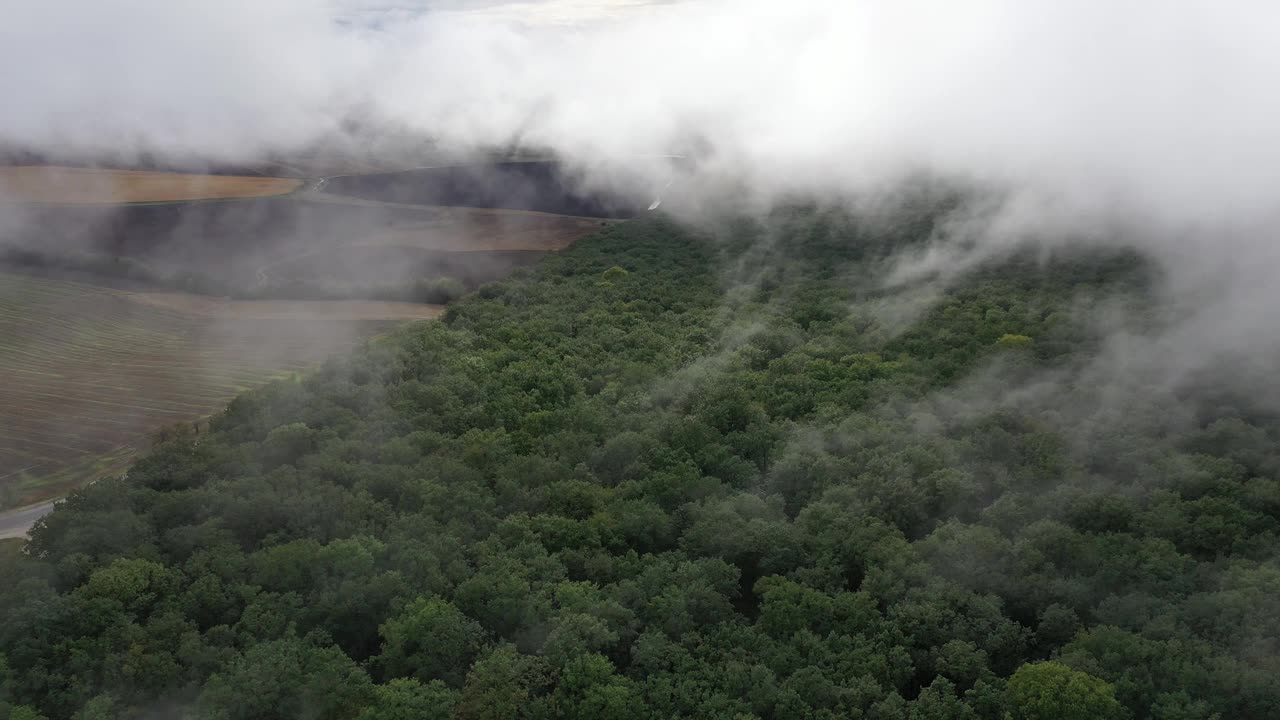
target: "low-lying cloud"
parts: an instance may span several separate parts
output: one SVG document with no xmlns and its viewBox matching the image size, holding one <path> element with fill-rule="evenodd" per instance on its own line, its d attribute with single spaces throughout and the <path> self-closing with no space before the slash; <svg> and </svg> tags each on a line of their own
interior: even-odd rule
<svg viewBox="0 0 1280 720">
<path fill-rule="evenodd" d="M 353 126 L 411 132 L 452 151 L 518 147 L 551 152 L 606 175 L 635 165 L 635 157 L 675 153 L 693 157 L 700 173 L 681 193 L 725 191 L 762 204 L 799 194 L 837 199 L 887 190 L 901 178 L 924 171 L 993 189 L 998 200 L 982 214 L 965 218 L 928 253 L 906 260 L 897 280 L 956 269 L 1023 242 L 1132 244 L 1154 256 L 1165 268 L 1170 298 L 1194 305 L 1158 349 L 1162 355 L 1276 357 L 1280 334 L 1265 312 L 1279 300 L 1280 142 L 1280 43 L 1274 42 L 1280 7 L 1267 1 L 947 0 L 753 0 L 490 2 L 243 0 L 207 3 L 112 0 L 76 6 L 8 0 L 0 30 L 1 89 L 0 143 L 30 148 L 115 153 L 147 152 L 239 161 L 347 138 Z M 698 206 L 697 195 L 674 209 Z"/>
</svg>

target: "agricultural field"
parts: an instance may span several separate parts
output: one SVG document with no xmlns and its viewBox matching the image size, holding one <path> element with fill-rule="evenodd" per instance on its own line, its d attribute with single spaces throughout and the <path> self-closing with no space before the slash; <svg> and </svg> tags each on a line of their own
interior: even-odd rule
<svg viewBox="0 0 1280 720">
<path fill-rule="evenodd" d="M 409 303 L 233 301 L 171 293 L 134 293 L 79 283 L 0 273 L 0 372 L 6 380 L 0 387 L 0 499 L 6 507 L 18 507 L 61 495 L 74 486 L 125 466 L 137 450 L 148 448 L 150 435 L 158 428 L 178 422 L 196 420 L 215 412 L 237 393 L 308 366 L 405 320 L 433 318 L 439 307 Z"/>
<path fill-rule="evenodd" d="M 190 174 L 151 171 L 45 166 L 0 167 L 0 202 L 30 202 L 66 204 L 106 204 L 262 197 L 290 193 L 302 186 L 302 180 L 288 178 Z"/>
<path fill-rule="evenodd" d="M 18 220 L 0 228 L 0 263 L 44 275 L 69 274 L 78 279 L 112 278 L 155 288 L 256 299 L 338 299 L 421 300 L 415 289 L 418 282 L 450 278 L 470 288 L 505 277 L 513 268 L 528 265 L 547 252 L 561 250 L 615 220 L 535 212 L 397 204 L 307 190 L 284 197 L 206 202 L 142 203 L 119 205 L 29 204 L 11 205 Z"/>
<path fill-rule="evenodd" d="M 514 268 L 532 265 L 546 253 L 559 251 L 615 221 L 535 212 L 447 207 L 395 206 L 396 214 L 342 236 L 311 235 L 310 242 L 282 244 L 258 253 L 261 259 L 252 267 L 252 283 L 244 270 L 241 284 L 267 296 L 283 296 L 416 297 L 412 288 L 421 279 L 452 278 L 468 289 L 507 276 Z M 309 194 L 309 200 L 375 211 L 376 202 Z"/>
<path fill-rule="evenodd" d="M 0 199 L 16 217 L 0 238 L 0 318 L 0 369 L 7 381 L 0 389 L 0 507 L 21 507 L 59 496 L 85 481 L 124 469 L 160 426 L 207 417 L 240 391 L 301 369 L 398 323 L 435 317 L 445 302 L 560 250 L 618 220 L 524 209 L 474 207 L 484 199 L 471 184 L 433 181 L 440 191 L 397 204 L 381 196 L 340 195 L 326 180 L 29 166 L 0 167 Z M 550 204 L 554 188 L 522 185 L 535 198 Z M 429 173 L 396 174 L 398 180 L 427 181 Z M 427 202 L 444 198 L 470 207 L 446 207 Z M 182 202 L 223 197 L 227 202 Z M 555 180 L 550 170 L 533 180 Z"/>
</svg>

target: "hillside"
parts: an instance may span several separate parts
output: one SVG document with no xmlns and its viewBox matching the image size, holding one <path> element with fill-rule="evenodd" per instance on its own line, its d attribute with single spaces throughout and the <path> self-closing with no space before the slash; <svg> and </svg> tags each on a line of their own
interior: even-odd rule
<svg viewBox="0 0 1280 720">
<path fill-rule="evenodd" d="M 654 218 L 615 225 L 449 306 L 439 322 L 414 325 L 305 376 L 241 395 L 201 433 L 174 438 L 135 463 L 126 479 L 106 479 L 78 492 L 36 527 L 25 556 L 6 554 L 0 577 L 2 700 L 49 717 L 578 718 L 1263 718 L 1280 716 L 1280 568 L 1275 567 L 1280 495 L 1280 424 L 1238 398 L 1188 397 L 1100 367 L 1099 313 L 1123 314 L 1133 334 L 1157 329 L 1150 267 L 1128 253 L 1002 259 L 931 295 L 883 290 L 888 257 L 929 235 L 936 212 L 918 206 L 876 223 L 802 208 L 697 233 Z"/>
</svg>

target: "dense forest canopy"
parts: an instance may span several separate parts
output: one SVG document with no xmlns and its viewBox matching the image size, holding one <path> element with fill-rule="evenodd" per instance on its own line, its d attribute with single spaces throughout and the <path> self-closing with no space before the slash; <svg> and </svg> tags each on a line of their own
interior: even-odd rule
<svg viewBox="0 0 1280 720">
<path fill-rule="evenodd" d="M 1280 491 L 1280 421 L 1236 396 L 1175 390 L 1105 364 L 1102 314 L 1140 335 L 1164 323 L 1151 268 L 1136 256 L 1117 252 L 1003 257 L 943 288 L 886 291 L 883 279 L 894 253 L 927 237 L 941 210 L 924 203 L 870 221 L 807 207 L 694 231 L 657 218 L 621 223 L 453 304 L 440 322 L 420 323 L 303 377 L 240 396 L 204 430 L 167 439 L 121 478 L 104 479 L 75 494 L 36 528 L 23 554 L 7 548 L 0 585 L 0 718 L 613 718 L 1122 719 L 1280 718 L 1280 572 L 1276 560 Z"/>
</svg>

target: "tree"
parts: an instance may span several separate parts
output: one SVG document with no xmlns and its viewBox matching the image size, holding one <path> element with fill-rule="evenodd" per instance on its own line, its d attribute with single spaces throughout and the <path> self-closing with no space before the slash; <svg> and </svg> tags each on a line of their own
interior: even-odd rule
<svg viewBox="0 0 1280 720">
<path fill-rule="evenodd" d="M 554 700 L 560 715 L 568 720 L 593 720 L 597 718 L 617 718 L 621 720 L 630 720 L 642 717 L 642 706 L 638 692 L 630 681 L 617 675 L 613 666 L 606 658 L 595 654 L 585 654 L 572 659 L 560 672 L 558 685 Z"/>
<path fill-rule="evenodd" d="M 398 678 L 376 688 L 373 702 L 359 714 L 357 720 L 447 720 L 451 718 L 458 699 L 458 692 L 448 687 L 442 682 L 437 680 L 424 684 L 413 678 Z"/>
<path fill-rule="evenodd" d="M 374 698 L 373 684 L 363 670 L 335 647 L 317 647 L 299 639 L 291 638 L 254 645 L 225 670 L 213 675 L 206 684 L 197 704 L 204 716 L 218 720 L 274 720 L 278 718 L 314 718 L 318 720 L 345 720 L 353 717 Z"/>
<path fill-rule="evenodd" d="M 1083 672 L 1072 669 L 1060 663 L 1049 661 L 1022 665 L 1009 679 L 1007 691 L 1009 704 L 1016 720 L 1124 720 L 1130 716 L 1123 706 L 1116 700 L 1114 688 L 1107 682 Z"/>
<path fill-rule="evenodd" d="M 451 686 L 460 686 L 472 663 L 483 647 L 485 634 L 483 628 L 448 602 L 438 598 L 418 598 L 381 626 L 379 631 L 383 638 L 383 649 L 377 660 L 378 665 L 390 676 L 414 677 L 424 682 L 440 680 Z"/>
<path fill-rule="evenodd" d="M 545 703 L 536 701 L 548 679 L 548 671 L 538 659 L 523 655 L 510 645 L 502 645 L 475 663 L 467 677 L 455 715 L 458 720 L 509 720 L 513 718 L 537 717 L 536 710 Z"/>
</svg>

